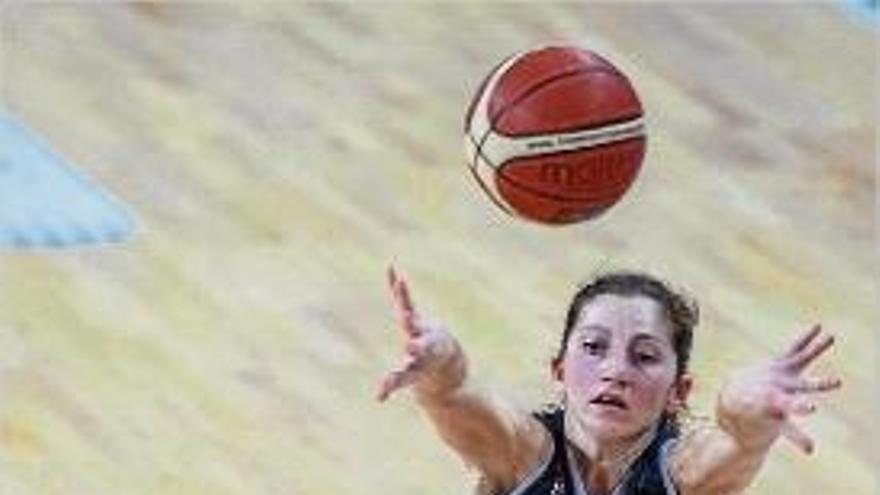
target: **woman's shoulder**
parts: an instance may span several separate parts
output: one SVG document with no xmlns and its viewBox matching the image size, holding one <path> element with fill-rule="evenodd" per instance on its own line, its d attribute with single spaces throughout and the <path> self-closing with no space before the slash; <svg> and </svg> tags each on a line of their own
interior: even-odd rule
<svg viewBox="0 0 880 495">
<path fill-rule="evenodd" d="M 511 455 L 511 471 L 505 479 L 500 479 L 481 472 L 475 484 L 475 495 L 495 495 L 522 494 L 531 493 L 526 488 L 539 478 L 542 471 L 546 469 L 555 451 L 556 435 L 563 435 L 563 422 L 562 411 L 557 408 L 549 407 L 544 407 L 531 412 L 520 427 L 522 431 L 519 432 L 520 440 Z"/>
</svg>

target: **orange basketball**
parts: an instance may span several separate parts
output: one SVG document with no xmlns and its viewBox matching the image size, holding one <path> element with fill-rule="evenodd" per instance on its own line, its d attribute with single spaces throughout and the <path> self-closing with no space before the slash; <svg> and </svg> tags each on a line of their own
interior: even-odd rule
<svg viewBox="0 0 880 495">
<path fill-rule="evenodd" d="M 568 224 L 593 218 L 613 205 L 625 194 L 637 175 L 645 153 L 646 143 L 642 107 L 636 93 L 626 76 L 608 61 L 593 52 L 575 47 L 558 46 L 542 48 L 514 55 L 501 63 L 486 77 L 470 104 L 465 120 L 465 142 L 469 168 L 480 186 L 494 203 L 508 213 L 547 224 Z"/>
</svg>

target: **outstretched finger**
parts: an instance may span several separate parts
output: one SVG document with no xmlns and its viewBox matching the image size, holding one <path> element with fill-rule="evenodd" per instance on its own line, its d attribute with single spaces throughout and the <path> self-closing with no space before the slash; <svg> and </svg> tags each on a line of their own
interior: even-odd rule
<svg viewBox="0 0 880 495">
<path fill-rule="evenodd" d="M 414 308 L 405 279 L 398 274 L 392 265 L 388 267 L 388 280 L 391 290 L 401 328 L 410 336 L 417 336 L 419 333 L 414 322 Z"/>
<path fill-rule="evenodd" d="M 814 442 L 811 437 L 798 426 L 790 421 L 786 421 L 782 426 L 781 434 L 806 454 L 812 454 L 815 448 Z"/>
<path fill-rule="evenodd" d="M 792 393 L 812 393 L 832 391 L 841 387 L 843 382 L 840 378 L 832 377 L 827 378 L 815 379 L 797 379 L 785 387 L 785 391 Z"/>
<path fill-rule="evenodd" d="M 407 312 L 411 312 L 414 310 L 405 279 L 399 275 L 393 266 L 389 266 L 388 271 L 388 278 L 391 289 L 399 309 Z"/>
<path fill-rule="evenodd" d="M 783 357 L 792 357 L 806 348 L 809 344 L 821 331 L 821 325 L 815 324 L 812 328 L 797 338 L 791 345 Z"/>
<path fill-rule="evenodd" d="M 415 371 L 417 364 L 417 359 L 413 356 L 406 356 L 397 368 L 387 373 L 380 383 L 376 394 L 377 398 L 380 402 L 384 402 L 393 392 L 406 386 L 413 382 L 415 378 Z"/>
<path fill-rule="evenodd" d="M 833 335 L 827 334 L 820 339 L 810 343 L 810 345 L 803 349 L 787 360 L 790 368 L 799 371 L 805 368 L 818 357 L 833 346 L 835 340 Z"/>
<path fill-rule="evenodd" d="M 816 403 L 806 398 L 802 397 L 797 400 L 793 401 L 789 408 L 789 413 L 802 416 L 811 414 L 815 412 L 817 408 Z"/>
</svg>

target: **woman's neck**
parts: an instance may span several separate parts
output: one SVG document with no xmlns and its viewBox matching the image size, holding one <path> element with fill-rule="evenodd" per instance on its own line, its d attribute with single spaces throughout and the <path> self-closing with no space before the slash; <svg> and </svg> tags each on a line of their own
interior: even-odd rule
<svg viewBox="0 0 880 495">
<path fill-rule="evenodd" d="M 576 420 L 572 420 L 566 415 L 565 424 L 566 436 L 573 451 L 576 467 L 591 493 L 611 493 L 614 487 L 619 484 L 629 468 L 648 446 L 656 435 L 657 425 L 652 426 L 634 437 L 602 441 L 586 431 Z"/>
</svg>

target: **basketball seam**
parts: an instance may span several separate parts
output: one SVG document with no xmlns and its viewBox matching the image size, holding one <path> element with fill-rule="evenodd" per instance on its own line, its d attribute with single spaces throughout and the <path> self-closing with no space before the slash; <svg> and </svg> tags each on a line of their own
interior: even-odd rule
<svg viewBox="0 0 880 495">
<path fill-rule="evenodd" d="M 588 150 L 595 150 L 630 142 L 632 141 L 641 140 L 647 141 L 646 136 L 644 134 L 628 137 L 614 141 L 610 141 L 571 149 L 564 149 L 552 151 L 545 153 L 511 157 L 497 167 L 498 172 L 509 165 L 511 161 L 526 158 L 530 159 L 571 154 Z"/>
<path fill-rule="evenodd" d="M 528 138 L 544 136 L 553 136 L 559 134 L 566 134 L 603 128 L 634 121 L 644 117 L 643 113 L 632 114 L 617 118 L 577 127 L 567 128 L 563 131 L 549 132 L 539 132 L 511 134 L 495 132 L 497 135 L 515 139 L 524 138 Z"/>
<path fill-rule="evenodd" d="M 525 192 L 532 194 L 543 199 L 547 199 L 565 202 L 589 201 L 614 198 L 614 195 L 607 193 L 588 196 L 566 196 L 549 193 L 535 189 L 521 182 L 503 174 L 498 174 L 498 177 L 509 184 L 518 188 Z M 624 192 L 629 188 L 630 184 L 625 181 L 620 183 L 625 185 Z"/>
<path fill-rule="evenodd" d="M 475 146 L 475 151 L 473 159 L 467 164 L 472 175 L 477 181 L 479 186 L 495 205 L 508 214 L 513 215 L 512 210 L 502 203 L 502 198 L 496 198 L 495 195 L 485 183 L 476 171 L 477 161 L 480 157 L 491 167 L 495 170 L 496 176 L 500 169 L 487 158 L 482 152 L 482 145 L 477 143 L 471 132 L 466 132 L 467 136 Z M 500 190 L 497 194 L 501 195 Z"/>
<path fill-rule="evenodd" d="M 547 133 L 513 135 L 513 136 L 501 133 L 494 129 L 494 126 L 497 122 L 506 112 L 538 89 L 544 87 L 553 82 L 585 73 L 596 72 L 606 72 L 615 75 L 621 75 L 618 71 L 602 67 L 590 67 L 566 72 L 550 77 L 531 87 L 521 95 L 517 99 L 501 109 L 495 117 L 489 119 L 489 126 L 478 142 L 474 141 L 475 148 L 475 154 L 484 157 L 485 161 L 495 168 L 496 166 L 482 152 L 484 146 L 490 135 L 494 132 L 498 135 L 515 138 L 546 134 Z M 591 125 L 590 128 L 595 127 L 603 127 L 607 125 L 612 125 L 619 122 L 615 119 L 611 124 L 599 123 Z M 640 114 L 623 120 L 624 121 L 633 120 L 642 116 L 641 112 Z M 582 130 L 583 129 L 575 129 L 572 131 Z"/>
<path fill-rule="evenodd" d="M 502 66 L 517 55 L 510 55 L 494 66 L 487 76 L 481 81 L 475 94 L 470 103 L 466 112 L 465 123 L 465 127 L 464 131 L 467 133 L 471 131 L 470 127 L 472 123 L 474 113 L 477 109 L 479 102 L 487 88 L 489 81 L 491 81 L 493 76 L 499 71 Z"/>
<path fill-rule="evenodd" d="M 586 201 L 610 197 L 607 193 L 582 196 L 566 196 L 549 193 L 531 187 L 504 174 L 504 169 L 511 165 L 508 161 L 499 165 L 494 164 L 482 151 L 486 138 L 479 144 L 471 133 L 465 133 L 475 146 L 473 159 L 468 164 L 472 174 L 476 179 L 479 185 L 489 197 L 493 203 L 507 213 L 513 215 L 512 211 L 490 192 L 487 186 L 475 171 L 476 161 L 480 158 L 495 170 L 495 176 L 516 187 L 526 192 L 533 194 L 542 198 L 569 202 L 578 201 Z M 552 155 L 573 153 L 590 149 L 596 149 L 608 146 L 617 145 L 640 139 L 645 139 L 644 135 L 619 141 L 571 150 L 555 152 Z M 625 180 L 613 185 L 622 185 L 627 181 Z M 538 155 L 530 158 L 535 158 L 546 155 Z M 486 137 L 493 131 L 486 132 Z M 499 189 L 498 194 L 504 196 Z M 627 184 L 623 191 L 629 188 Z"/>
<path fill-rule="evenodd" d="M 512 165 L 508 161 L 495 168 L 496 176 L 500 177 L 507 182 L 525 191 L 547 199 L 552 199 L 564 201 L 577 201 L 598 199 L 608 197 L 608 194 L 598 194 L 583 196 L 563 196 L 545 192 L 527 185 L 520 181 L 512 178 L 504 173 L 504 169 Z M 644 139 L 644 136 L 639 136 L 628 139 L 591 147 L 553 153 L 553 155 L 571 153 L 585 150 L 586 149 L 594 149 L 608 146 L 617 145 L 640 139 Z M 629 186 L 626 182 L 633 182 L 629 179 L 622 180 L 611 185 L 626 185 L 624 192 Z M 492 163 L 487 160 L 488 163 Z"/>
<path fill-rule="evenodd" d="M 568 78 L 595 72 L 604 72 L 612 75 L 628 83 L 630 82 L 618 71 L 604 67 L 589 67 L 561 73 L 550 77 L 537 83 L 530 87 L 515 99 L 507 104 L 498 111 L 496 115 L 489 118 L 490 130 L 494 130 L 498 135 L 510 137 L 527 137 L 539 135 L 548 134 L 547 132 L 526 133 L 518 134 L 506 134 L 495 129 L 495 126 L 507 112 L 513 109 L 523 101 L 536 93 L 540 90 L 554 83 Z M 589 125 L 566 130 L 565 132 L 572 132 L 611 125 L 637 119 L 644 114 L 641 110 L 639 113 L 605 121 L 596 122 Z"/>
<path fill-rule="evenodd" d="M 589 67 L 570 71 L 566 71 L 548 78 L 530 87 L 514 100 L 500 109 L 495 116 L 489 116 L 487 128 L 479 140 L 469 130 L 465 133 L 474 146 L 473 160 L 468 164 L 471 173 L 492 202 L 508 214 L 515 215 L 513 210 L 502 203 L 503 195 L 498 189 L 499 198 L 490 192 L 488 187 L 476 171 L 477 159 L 482 158 L 486 164 L 495 170 L 495 178 L 499 177 L 512 186 L 542 198 L 567 202 L 585 201 L 614 197 L 608 194 L 572 197 L 560 196 L 533 189 L 503 174 L 505 164 L 497 165 L 482 151 L 490 135 L 494 132 L 500 136 L 516 138 L 558 133 L 546 133 L 507 135 L 494 129 L 495 124 L 510 110 L 538 91 L 558 81 L 585 74 L 596 72 L 603 72 L 611 75 L 628 83 L 626 77 L 620 72 L 613 68 L 599 67 Z M 564 131 L 573 132 L 612 125 L 637 119 L 643 117 L 643 111 L 637 114 L 614 119 L 604 122 L 593 123 L 588 126 Z M 635 139 L 644 139 L 644 134 L 632 138 L 594 146 L 590 146 L 561 152 L 566 153 L 626 142 Z M 490 73 L 489 78 L 499 69 L 503 62 Z M 632 184 L 628 184 L 623 187 L 624 193 Z M 479 92 L 477 98 L 482 97 Z M 490 89 L 484 87 L 483 91 Z"/>
</svg>

